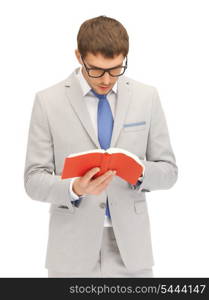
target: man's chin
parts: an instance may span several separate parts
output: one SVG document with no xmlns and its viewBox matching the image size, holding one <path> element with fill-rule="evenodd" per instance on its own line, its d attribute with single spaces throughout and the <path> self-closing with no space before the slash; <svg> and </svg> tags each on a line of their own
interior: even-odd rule
<svg viewBox="0 0 209 300">
<path fill-rule="evenodd" d="M 97 93 L 100 94 L 106 94 L 112 89 L 109 87 L 102 87 L 98 86 L 97 89 Z"/>
</svg>

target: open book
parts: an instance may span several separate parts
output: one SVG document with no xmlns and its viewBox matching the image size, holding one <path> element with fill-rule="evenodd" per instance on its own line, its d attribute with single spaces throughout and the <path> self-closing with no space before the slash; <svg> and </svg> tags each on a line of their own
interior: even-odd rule
<svg viewBox="0 0 209 300">
<path fill-rule="evenodd" d="M 64 165 L 61 178 L 64 179 L 83 176 L 87 172 L 91 169 L 95 167 L 99 167 L 100 171 L 94 175 L 94 179 L 103 174 L 109 170 L 116 170 L 116 175 L 119 176 L 131 184 L 136 184 L 139 177 L 144 175 L 145 168 L 139 158 L 134 154 L 126 150 L 118 148 L 110 148 L 106 150 L 100 149 L 96 149 L 84 152 L 72 154 L 65 158 Z"/>
</svg>

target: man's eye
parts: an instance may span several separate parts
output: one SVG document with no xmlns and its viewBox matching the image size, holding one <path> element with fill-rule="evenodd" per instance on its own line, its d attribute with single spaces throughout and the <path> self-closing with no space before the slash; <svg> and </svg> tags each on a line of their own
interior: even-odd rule
<svg viewBox="0 0 209 300">
<path fill-rule="evenodd" d="M 100 71 L 104 69 L 96 68 L 97 67 L 93 68 L 90 69 L 94 70 L 100 70 Z"/>
</svg>

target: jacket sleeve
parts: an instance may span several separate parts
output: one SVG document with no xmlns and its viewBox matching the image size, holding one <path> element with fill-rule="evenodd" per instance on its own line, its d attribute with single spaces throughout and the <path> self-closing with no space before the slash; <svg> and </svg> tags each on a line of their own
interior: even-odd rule
<svg viewBox="0 0 209 300">
<path fill-rule="evenodd" d="M 171 145 L 167 125 L 164 113 L 161 105 L 160 100 L 158 93 L 156 89 L 154 91 L 152 101 L 152 109 L 150 123 L 150 128 L 148 138 L 146 154 L 146 160 L 142 161 L 145 166 L 145 172 L 143 181 L 138 190 L 139 191 L 146 192 L 163 189 L 168 189 L 172 187 L 175 183 L 177 179 L 178 173 L 178 169 L 176 163 L 175 157 Z"/>
<path fill-rule="evenodd" d="M 66 179 L 62 180 L 60 176 L 54 174 L 55 169 L 54 156 L 53 138 L 51 134 L 46 112 L 44 110 L 44 104 L 40 95 L 37 93 L 34 100 L 30 123 L 29 130 L 24 175 L 24 186 L 26 192 L 31 199 L 58 205 L 64 205 L 73 210 L 73 206 L 71 202 L 71 196 L 69 192 L 70 179 Z"/>
</svg>

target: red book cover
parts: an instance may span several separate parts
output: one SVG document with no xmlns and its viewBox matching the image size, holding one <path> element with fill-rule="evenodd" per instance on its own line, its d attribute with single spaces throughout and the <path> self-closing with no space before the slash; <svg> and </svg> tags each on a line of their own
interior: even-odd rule
<svg viewBox="0 0 209 300">
<path fill-rule="evenodd" d="M 75 153 L 77 154 L 72 154 L 65 158 L 64 165 L 61 178 L 64 179 L 83 176 L 87 172 L 91 169 L 98 166 L 101 170 L 92 178 L 95 178 L 103 174 L 109 170 L 116 170 L 116 175 L 119 176 L 131 184 L 136 184 L 139 177 L 143 176 L 145 168 L 141 161 L 135 154 L 131 153 L 126 150 L 118 148 L 110 148 L 106 150 L 100 149 L 96 149 L 85 152 Z"/>
</svg>

